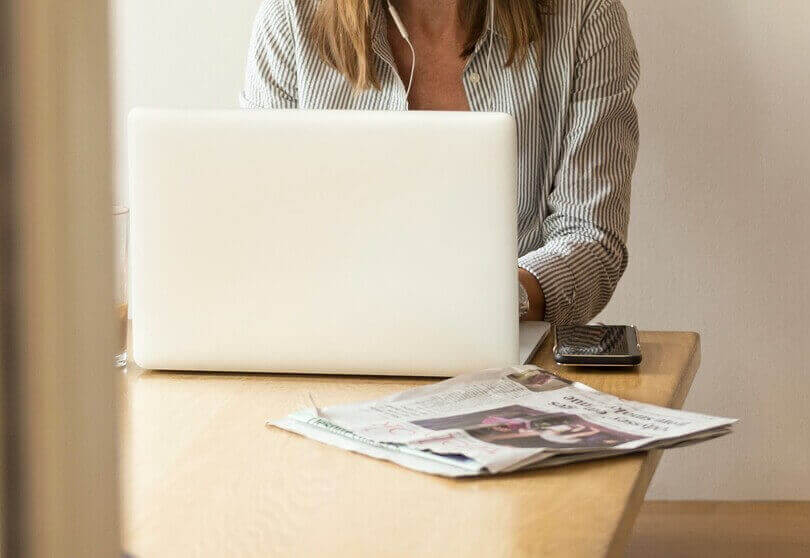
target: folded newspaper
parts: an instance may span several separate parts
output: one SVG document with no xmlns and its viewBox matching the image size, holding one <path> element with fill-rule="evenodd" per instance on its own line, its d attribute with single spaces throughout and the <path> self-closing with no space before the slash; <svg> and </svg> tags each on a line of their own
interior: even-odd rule
<svg viewBox="0 0 810 558">
<path fill-rule="evenodd" d="M 572 382 L 533 366 L 517 366 L 466 374 L 433 384 L 415 388 L 373 401 L 319 409 L 314 406 L 268 423 L 324 443 L 392 462 L 422 472 L 451 477 L 490 475 L 558 465 L 692 443 L 724 435 L 737 420 L 687 412 L 621 399 L 577 382 Z"/>
</svg>

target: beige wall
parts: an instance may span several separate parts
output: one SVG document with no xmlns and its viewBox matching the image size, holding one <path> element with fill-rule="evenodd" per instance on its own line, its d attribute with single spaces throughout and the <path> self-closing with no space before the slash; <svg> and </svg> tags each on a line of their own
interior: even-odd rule
<svg viewBox="0 0 810 558">
<path fill-rule="evenodd" d="M 743 0 L 658 2 L 627 0 L 643 64 L 643 81 L 637 98 L 641 115 L 642 148 L 635 177 L 630 241 L 631 264 L 603 319 L 636 321 L 642 328 L 695 329 L 703 335 L 703 364 L 685 406 L 742 418 L 734 435 L 696 448 L 673 451 L 665 456 L 650 495 L 668 498 L 810 498 L 810 413 L 806 404 L 810 387 L 810 340 L 805 322 L 810 312 L 809 286 L 810 142 L 810 4 L 804 0 L 761 1 Z"/>
<path fill-rule="evenodd" d="M 687 408 L 743 418 L 735 435 L 697 447 L 668 452 L 649 492 L 655 498 L 810 499 L 810 418 L 804 404 L 810 391 L 809 340 L 802 321 L 810 310 L 808 295 L 810 190 L 806 184 L 810 173 L 810 61 L 810 5 L 804 0 L 761 1 L 732 0 L 661 2 L 626 0 L 644 67 L 638 101 L 641 118 L 642 147 L 635 181 L 630 241 L 631 263 L 615 297 L 601 320 L 637 323 L 641 328 L 698 330 L 703 336 L 703 365 L 687 403 Z M 258 0 L 221 1 L 209 0 L 116 0 L 118 116 L 135 104 L 208 107 L 236 105 L 249 29 Z"/>
</svg>

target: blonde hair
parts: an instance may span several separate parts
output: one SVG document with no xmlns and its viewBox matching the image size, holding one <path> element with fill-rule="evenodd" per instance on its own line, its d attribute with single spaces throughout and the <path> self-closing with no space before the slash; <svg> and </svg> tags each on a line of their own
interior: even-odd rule
<svg viewBox="0 0 810 558">
<path fill-rule="evenodd" d="M 342 74 L 357 89 L 380 88 L 380 83 L 373 64 L 370 23 L 372 2 L 386 0 L 321 0 L 316 10 L 312 31 L 315 47 L 323 60 Z M 548 12 L 550 0 L 493 0 L 495 4 L 495 15 L 496 25 L 510 43 L 506 66 L 524 62 L 532 43 L 539 45 L 542 34 L 541 15 Z M 486 28 L 488 0 L 460 0 L 458 4 L 458 19 L 467 37 L 459 56 L 465 58 L 472 53 L 477 42 Z"/>
</svg>

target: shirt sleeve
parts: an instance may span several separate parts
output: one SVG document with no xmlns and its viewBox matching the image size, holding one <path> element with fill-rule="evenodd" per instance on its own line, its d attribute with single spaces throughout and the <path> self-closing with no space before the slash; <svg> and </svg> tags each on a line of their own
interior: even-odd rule
<svg viewBox="0 0 810 558">
<path fill-rule="evenodd" d="M 294 39 L 285 0 L 263 0 L 254 23 L 246 63 L 244 86 L 240 96 L 240 105 L 244 108 L 297 108 L 297 87 Z"/>
<path fill-rule="evenodd" d="M 580 36 L 566 132 L 553 187 L 547 199 L 547 212 L 541 230 L 542 247 L 519 257 L 518 265 L 537 277 L 546 301 L 545 320 L 557 324 L 580 324 L 589 322 L 607 305 L 627 264 L 628 257 L 626 245 L 632 175 L 638 150 L 638 127 L 637 114 L 632 98 L 639 79 L 638 56 L 624 7 L 619 0 L 603 0 L 585 14 Z"/>
</svg>

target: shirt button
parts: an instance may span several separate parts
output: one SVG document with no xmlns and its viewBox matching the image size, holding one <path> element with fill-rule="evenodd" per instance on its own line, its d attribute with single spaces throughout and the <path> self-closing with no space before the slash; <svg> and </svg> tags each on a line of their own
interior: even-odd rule
<svg viewBox="0 0 810 558">
<path fill-rule="evenodd" d="M 475 72 L 471 72 L 469 76 L 469 78 L 472 84 L 477 84 L 479 83 L 481 78 L 479 73 Z"/>
</svg>

